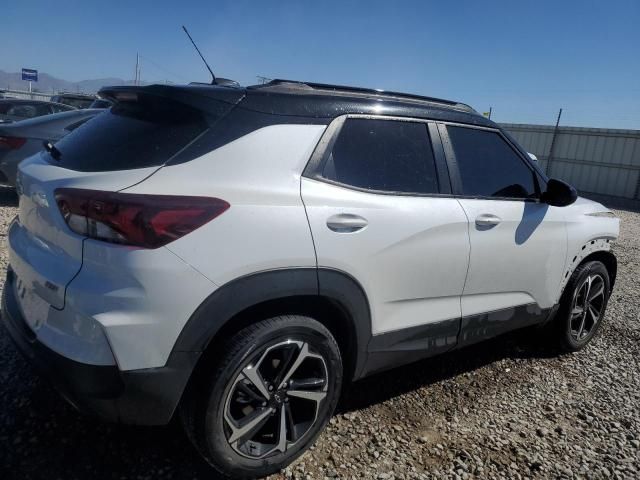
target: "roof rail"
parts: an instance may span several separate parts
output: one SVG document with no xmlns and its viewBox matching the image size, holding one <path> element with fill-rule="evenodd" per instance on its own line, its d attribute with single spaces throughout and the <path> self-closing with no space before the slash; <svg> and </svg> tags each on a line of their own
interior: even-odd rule
<svg viewBox="0 0 640 480">
<path fill-rule="evenodd" d="M 473 111 L 472 107 L 462 103 L 454 101 L 432 97 L 418 95 L 377 89 L 318 83 L 283 79 L 274 79 L 267 83 L 247 87 L 257 89 L 282 86 L 285 87 L 312 90 L 321 90 L 338 92 L 375 95 L 393 97 L 412 100 L 416 100 L 447 105 L 455 107 L 468 109 Z"/>
</svg>

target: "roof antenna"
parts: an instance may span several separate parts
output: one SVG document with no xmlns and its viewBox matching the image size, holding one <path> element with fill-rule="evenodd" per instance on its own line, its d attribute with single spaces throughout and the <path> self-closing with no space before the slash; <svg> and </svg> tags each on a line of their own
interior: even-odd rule
<svg viewBox="0 0 640 480">
<path fill-rule="evenodd" d="M 212 80 L 211 84 L 213 85 L 217 84 L 216 78 L 212 70 L 200 51 L 189 33 L 185 26 L 183 25 L 182 27 L 191 42 L 204 63 L 207 68 L 211 74 Z"/>
</svg>

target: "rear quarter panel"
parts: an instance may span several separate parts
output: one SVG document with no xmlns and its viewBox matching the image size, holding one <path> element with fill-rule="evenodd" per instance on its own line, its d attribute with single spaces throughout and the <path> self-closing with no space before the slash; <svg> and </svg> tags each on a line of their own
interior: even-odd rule
<svg viewBox="0 0 640 480">
<path fill-rule="evenodd" d="M 167 248 L 219 286 L 244 275 L 271 269 L 294 267 L 316 267 L 315 251 L 300 193 L 300 176 L 325 127 L 321 125 L 271 125 L 257 130 L 192 161 L 182 164 L 164 167 L 145 181 L 126 190 L 131 193 L 155 193 L 217 197 L 228 202 L 231 206 L 225 213 L 193 232 L 169 244 Z"/>
</svg>

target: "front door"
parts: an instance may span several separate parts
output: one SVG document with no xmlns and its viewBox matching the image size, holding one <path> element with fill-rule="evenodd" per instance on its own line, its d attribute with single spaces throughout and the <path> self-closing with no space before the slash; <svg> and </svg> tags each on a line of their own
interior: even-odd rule
<svg viewBox="0 0 640 480">
<path fill-rule="evenodd" d="M 501 332 L 540 321 L 558 300 L 559 287 L 564 273 L 567 250 L 567 236 L 563 210 L 540 202 L 540 180 L 527 162 L 505 139 L 498 131 L 447 124 L 446 129 L 451 147 L 456 176 L 454 188 L 460 196 L 459 201 L 469 220 L 469 235 L 471 246 L 469 269 L 461 301 L 462 318 L 461 343 L 470 343 Z"/>
</svg>

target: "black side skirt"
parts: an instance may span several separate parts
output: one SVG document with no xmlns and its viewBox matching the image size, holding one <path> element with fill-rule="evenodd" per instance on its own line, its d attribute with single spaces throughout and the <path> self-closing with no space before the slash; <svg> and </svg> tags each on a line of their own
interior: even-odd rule
<svg viewBox="0 0 640 480">
<path fill-rule="evenodd" d="M 368 354 L 365 367 L 361 377 L 414 362 L 418 360 L 477 343 L 513 330 L 547 322 L 558 308 L 542 309 L 535 304 L 528 304 L 465 317 L 427 324 L 372 336 L 368 349 Z"/>
<path fill-rule="evenodd" d="M 461 319 L 460 333 L 458 340 L 457 348 L 459 348 L 479 342 L 513 330 L 545 322 L 549 315 L 552 309 L 541 309 L 535 304 L 528 304 L 465 317 Z"/>
</svg>

